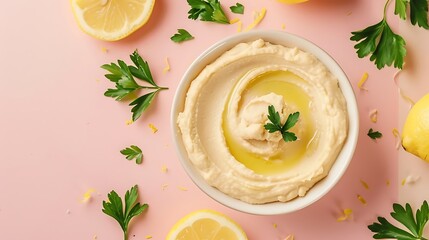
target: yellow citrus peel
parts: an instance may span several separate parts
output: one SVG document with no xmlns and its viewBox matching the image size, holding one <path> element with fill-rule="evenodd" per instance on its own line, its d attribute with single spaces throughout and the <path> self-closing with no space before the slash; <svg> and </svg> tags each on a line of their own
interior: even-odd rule
<svg viewBox="0 0 429 240">
<path fill-rule="evenodd" d="M 363 86 L 367 80 L 368 78 L 368 74 L 366 71 L 362 76 L 359 82 L 358 83 L 358 88 L 362 90 L 367 90 L 367 89 L 363 87 Z"/>
<path fill-rule="evenodd" d="M 98 39 L 108 41 L 115 41 L 124 38 L 134 32 L 145 24 L 151 15 L 155 1 L 156 0 L 123 0 L 119 1 L 111 0 L 101 0 L 97 1 L 93 0 L 70 0 L 74 16 L 80 28 L 89 35 Z"/>
<path fill-rule="evenodd" d="M 248 240 L 246 235 L 240 226 L 227 216 L 216 211 L 210 210 L 200 210 L 191 213 L 182 218 L 175 224 L 167 235 L 166 240 L 190 239 L 195 240 L 211 239 L 216 240 L 226 239 L 229 240 Z"/>
<path fill-rule="evenodd" d="M 337 218 L 337 221 L 340 222 L 345 221 L 351 218 L 353 212 L 352 209 L 348 208 L 347 208 L 343 210 L 343 215 Z"/>
<path fill-rule="evenodd" d="M 360 180 L 361 183 L 364 188 L 368 190 L 369 189 L 369 185 L 363 180 Z"/>
<path fill-rule="evenodd" d="M 378 111 L 379 110 L 376 109 L 372 110 L 369 114 L 369 115 L 371 122 L 376 123 L 378 120 Z"/>
<path fill-rule="evenodd" d="M 169 71 L 170 71 L 170 65 L 168 57 L 165 58 L 165 63 L 166 65 L 163 70 L 163 73 L 165 73 Z"/>
<path fill-rule="evenodd" d="M 153 133 L 156 133 L 158 130 L 154 125 L 150 123 L 149 125 L 148 123 L 149 128 L 151 129 Z"/>
<path fill-rule="evenodd" d="M 265 16 L 267 10 L 265 9 L 267 8 L 262 8 L 260 12 L 257 13 L 257 16 L 255 20 L 248 26 L 246 28 L 244 31 L 249 31 L 255 27 L 262 21 Z"/>
<path fill-rule="evenodd" d="M 364 205 L 367 205 L 367 203 L 365 199 L 360 195 L 358 193 L 357 197 L 360 202 Z"/>
</svg>

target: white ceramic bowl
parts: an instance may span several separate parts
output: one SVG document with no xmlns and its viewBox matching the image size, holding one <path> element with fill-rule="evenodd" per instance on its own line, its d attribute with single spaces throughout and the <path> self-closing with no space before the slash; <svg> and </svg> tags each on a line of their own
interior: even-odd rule
<svg viewBox="0 0 429 240">
<path fill-rule="evenodd" d="M 173 133 L 173 138 L 182 165 L 189 176 L 200 189 L 212 198 L 222 204 L 229 207 L 243 212 L 262 215 L 272 215 L 288 213 L 301 209 L 315 202 L 328 193 L 340 179 L 352 159 L 357 142 L 358 134 L 359 122 L 357 105 L 355 95 L 346 75 L 336 61 L 323 50 L 314 44 L 307 40 L 292 34 L 278 31 L 267 31 L 253 31 L 237 34 L 222 40 L 213 45 L 198 57 L 191 65 L 182 78 L 176 91 L 171 112 L 171 126 Z M 323 179 L 310 189 L 304 197 L 300 197 L 288 202 L 278 202 L 256 205 L 247 203 L 229 196 L 208 184 L 198 173 L 188 158 L 177 123 L 178 114 L 183 111 L 186 94 L 191 82 L 200 72 L 204 67 L 212 62 L 225 52 L 241 42 L 249 42 L 261 38 L 271 43 L 294 47 L 295 46 L 314 55 L 327 66 L 332 73 L 338 78 L 340 87 L 345 97 L 347 103 L 349 124 L 348 135 L 345 143 L 341 151 L 331 169 L 327 177 Z"/>
</svg>

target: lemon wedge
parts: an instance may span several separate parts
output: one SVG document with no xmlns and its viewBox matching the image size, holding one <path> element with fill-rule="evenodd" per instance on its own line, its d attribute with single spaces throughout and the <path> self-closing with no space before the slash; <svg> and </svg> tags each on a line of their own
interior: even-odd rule
<svg viewBox="0 0 429 240">
<path fill-rule="evenodd" d="M 409 112 L 404 125 L 402 135 L 402 145 L 405 150 L 419 157 L 424 160 L 429 162 L 429 102 L 429 94 L 426 95 L 416 102 Z"/>
<path fill-rule="evenodd" d="M 279 2 L 289 4 L 293 4 L 300 3 L 308 1 L 309 0 L 276 0 Z"/>
<path fill-rule="evenodd" d="M 71 2 L 72 10 L 80 28 L 86 33 L 98 39 L 109 41 L 115 41 L 123 38 L 131 34 L 145 24 L 148 20 L 152 12 L 155 0 L 70 0 Z"/>
<path fill-rule="evenodd" d="M 217 240 L 247 240 L 246 235 L 239 225 L 231 219 L 223 214 L 212 210 L 200 210 L 191 213 L 179 220 L 173 227 L 167 236 L 165 240 L 200 240 L 204 239 Z"/>
</svg>

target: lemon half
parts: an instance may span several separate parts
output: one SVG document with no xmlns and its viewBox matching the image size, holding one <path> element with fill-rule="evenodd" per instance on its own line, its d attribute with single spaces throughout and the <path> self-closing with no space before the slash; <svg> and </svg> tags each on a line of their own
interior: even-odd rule
<svg viewBox="0 0 429 240">
<path fill-rule="evenodd" d="M 247 240 L 246 235 L 240 226 L 224 214 L 211 210 L 200 210 L 191 213 L 179 220 L 173 227 L 167 236 L 165 240 L 200 240 L 204 239 L 217 240 Z"/>
<path fill-rule="evenodd" d="M 422 98 L 413 106 L 409 112 L 404 125 L 402 135 L 402 145 L 405 150 L 419 157 L 424 160 L 429 162 L 429 93 Z"/>
<path fill-rule="evenodd" d="M 73 12 L 76 20 L 81 29 L 86 33 L 98 39 L 109 41 L 115 41 L 123 38 L 131 34 L 145 24 L 148 20 L 152 12 L 155 0 L 70 0 Z"/>
</svg>

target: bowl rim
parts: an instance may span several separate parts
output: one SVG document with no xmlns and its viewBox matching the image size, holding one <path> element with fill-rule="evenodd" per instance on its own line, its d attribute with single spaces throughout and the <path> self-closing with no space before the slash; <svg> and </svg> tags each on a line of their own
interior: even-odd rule
<svg viewBox="0 0 429 240">
<path fill-rule="evenodd" d="M 352 159 L 357 145 L 359 129 L 359 116 L 356 97 L 350 82 L 345 73 L 337 62 L 325 51 L 310 41 L 304 38 L 294 34 L 282 31 L 270 30 L 254 30 L 249 32 L 239 33 L 222 39 L 214 44 L 198 56 L 191 64 L 183 75 L 178 85 L 173 99 L 170 117 L 171 130 L 177 155 L 182 166 L 195 185 L 211 198 L 225 206 L 242 212 L 259 215 L 275 215 L 289 213 L 296 211 L 308 206 L 317 201 L 327 194 L 337 183 L 341 179 Z M 206 65 L 212 62 L 225 52 L 241 42 L 249 42 L 258 39 L 262 39 L 271 43 L 289 46 L 295 46 L 302 50 L 309 52 L 316 56 L 337 78 L 342 92 L 346 100 L 348 115 L 348 133 L 344 145 L 326 177 L 314 185 L 307 193 L 304 197 L 299 197 L 287 202 L 276 202 L 261 204 L 252 204 L 233 198 L 207 183 L 194 168 L 187 156 L 187 152 L 184 147 L 177 121 L 178 114 L 182 111 L 188 90 L 191 83 Z"/>
</svg>

